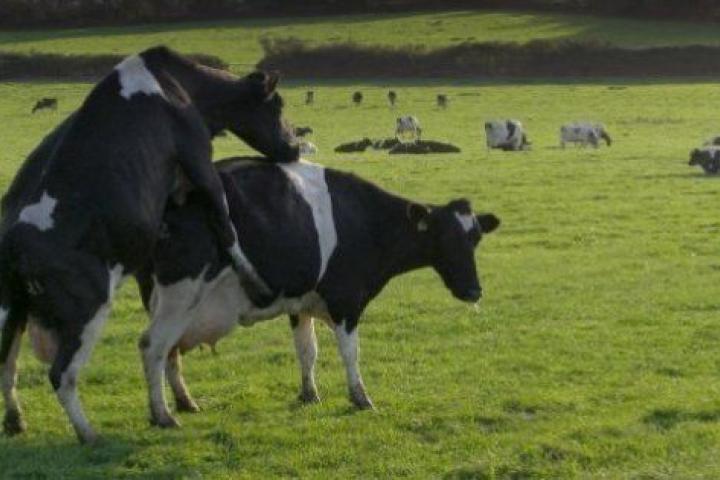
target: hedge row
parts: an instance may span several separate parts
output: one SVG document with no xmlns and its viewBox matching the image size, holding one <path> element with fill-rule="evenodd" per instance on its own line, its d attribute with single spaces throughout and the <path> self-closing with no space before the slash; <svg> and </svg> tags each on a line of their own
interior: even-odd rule
<svg viewBox="0 0 720 480">
<path fill-rule="evenodd" d="M 257 67 L 263 69 L 280 70 L 285 76 L 298 78 L 399 77 L 425 78 L 444 77 L 573 77 L 633 76 L 637 77 L 658 76 L 703 76 L 720 75 L 720 47 L 699 46 L 643 48 L 634 49 L 617 47 L 606 43 L 559 40 L 545 40 L 526 43 L 467 43 L 439 49 L 411 46 L 398 48 L 384 47 L 370 47 L 349 43 L 311 47 L 297 39 L 266 40 L 262 43 L 266 54 Z"/>
<path fill-rule="evenodd" d="M 0 52 L 0 80 L 45 79 L 83 79 L 94 80 L 104 76 L 125 57 L 120 55 L 73 55 L 6 53 Z M 217 57 L 203 54 L 190 54 L 189 57 L 202 64 L 217 68 L 227 69 L 228 65 Z"/>
</svg>

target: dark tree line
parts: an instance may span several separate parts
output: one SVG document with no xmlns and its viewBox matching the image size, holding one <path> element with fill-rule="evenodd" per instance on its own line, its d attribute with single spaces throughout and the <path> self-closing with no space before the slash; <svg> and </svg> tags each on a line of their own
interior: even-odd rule
<svg viewBox="0 0 720 480">
<path fill-rule="evenodd" d="M 720 20 L 720 0 L 0 0 L 0 26 L 27 27 L 61 25 L 120 24 L 124 23 L 237 17 L 245 18 L 249 15 L 309 15 L 363 12 L 372 12 L 459 8 L 523 8 L 632 16 L 684 18 L 703 20 Z"/>
</svg>

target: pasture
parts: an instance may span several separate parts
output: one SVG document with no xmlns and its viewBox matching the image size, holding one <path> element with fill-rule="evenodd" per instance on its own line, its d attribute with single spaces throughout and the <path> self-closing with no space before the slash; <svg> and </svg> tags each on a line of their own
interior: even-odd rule
<svg viewBox="0 0 720 480">
<path fill-rule="evenodd" d="M 80 392 L 91 420 L 105 439 L 99 447 L 79 446 L 47 380 L 46 369 L 23 346 L 19 392 L 30 430 L 19 438 L 0 437 L 0 478 L 400 478 L 717 478 L 720 474 L 720 337 L 717 292 L 720 287 L 719 180 L 687 166 L 689 150 L 720 130 L 717 114 L 720 92 L 712 81 L 639 82 L 632 79 L 558 83 L 544 78 L 528 83 L 457 82 L 450 79 L 416 83 L 292 82 L 282 86 L 288 118 L 315 131 L 309 138 L 320 150 L 311 160 L 356 173 L 407 197 L 436 203 L 465 195 L 478 211 L 492 211 L 504 220 L 499 230 L 482 242 L 477 258 L 485 295 L 479 311 L 454 300 L 431 270 L 419 271 L 395 280 L 369 308 L 361 323 L 361 370 L 378 412 L 355 412 L 347 401 L 344 374 L 330 330 L 319 326 L 318 386 L 323 403 L 304 408 L 295 400 L 300 382 L 286 318 L 239 330 L 218 345 L 218 356 L 207 350 L 190 352 L 185 361 L 186 379 L 204 412 L 181 415 L 182 430 L 150 428 L 137 341 L 147 322 L 132 281 L 128 281 L 81 381 Z M 4 191 L 24 157 L 50 129 L 81 102 L 91 85 L 78 83 L 0 83 L 0 191 Z M 396 115 L 415 114 L 422 122 L 424 138 L 460 145 L 460 155 L 389 156 L 384 152 L 332 154 L 335 145 L 364 137 L 393 136 Z M 530 152 L 486 152 L 481 124 L 488 118 L 518 118 L 524 123 L 534 147 Z M 611 149 L 558 149 L 558 127 L 576 118 L 603 121 L 615 141 Z M 102 41 L 130 50 L 187 33 L 181 27 L 148 40 L 138 28 L 130 30 L 137 44 L 108 36 Z M 78 33 L 43 48 L 99 48 L 96 37 Z M 229 136 L 216 141 L 216 158 L 250 152 Z M 59 111 L 29 114 L 36 99 L 58 97 Z M 183 50 L 216 53 L 213 47 L 188 39 Z M 398 107 L 390 111 L 386 95 L 389 87 L 398 92 Z M 447 111 L 434 106 L 438 92 L 451 98 Z M 355 107 L 349 98 L 356 89 L 364 93 L 363 105 Z M 317 92 L 314 106 L 303 105 L 307 89 Z M 704 27 L 694 28 L 687 35 L 700 35 Z"/>
</svg>

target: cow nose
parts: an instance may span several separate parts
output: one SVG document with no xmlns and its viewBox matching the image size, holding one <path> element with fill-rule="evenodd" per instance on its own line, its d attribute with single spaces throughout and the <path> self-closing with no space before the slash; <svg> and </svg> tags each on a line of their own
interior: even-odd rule
<svg viewBox="0 0 720 480">
<path fill-rule="evenodd" d="M 482 296 L 482 289 L 480 288 L 474 288 L 469 290 L 468 290 L 464 296 L 463 300 L 469 302 L 477 302 Z"/>
</svg>

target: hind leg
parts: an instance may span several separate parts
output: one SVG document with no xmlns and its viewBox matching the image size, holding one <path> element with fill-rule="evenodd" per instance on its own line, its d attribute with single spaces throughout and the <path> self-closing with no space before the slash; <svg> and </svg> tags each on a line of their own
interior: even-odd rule
<svg viewBox="0 0 720 480">
<path fill-rule="evenodd" d="M 15 332 L 7 355 L 2 366 L 2 391 L 5 403 L 5 414 L 3 422 L 3 427 L 4 431 L 7 435 L 12 436 L 26 431 L 26 425 L 22 417 L 22 411 L 18 401 L 16 389 L 17 379 L 17 359 L 19 355 L 23 332 L 24 328 L 18 328 Z"/>
<path fill-rule="evenodd" d="M 200 409 L 192 397 L 184 381 L 182 374 L 182 369 L 181 354 L 178 348 L 174 347 L 171 351 L 168 357 L 165 373 L 174 395 L 177 411 L 196 413 L 200 411 Z"/>
<path fill-rule="evenodd" d="M 301 370 L 301 391 L 299 397 L 300 401 L 304 403 L 315 403 L 320 401 L 315 382 L 314 373 L 314 369 L 318 351 L 317 341 L 314 328 L 314 321 L 312 317 L 303 315 L 304 316 L 290 315 L 290 322 L 293 332 L 295 348 Z"/>
</svg>

